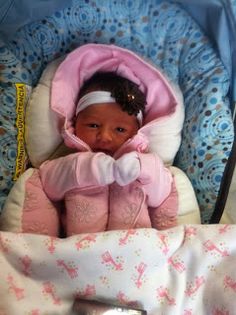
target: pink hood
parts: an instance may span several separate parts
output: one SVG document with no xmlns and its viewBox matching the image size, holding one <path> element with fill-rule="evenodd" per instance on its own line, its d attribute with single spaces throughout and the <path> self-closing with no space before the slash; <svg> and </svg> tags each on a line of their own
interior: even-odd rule
<svg viewBox="0 0 236 315">
<path fill-rule="evenodd" d="M 136 83 L 139 87 L 146 95 L 147 102 L 144 117 L 144 122 L 137 135 L 133 138 L 127 141 L 122 147 L 122 153 L 131 151 L 135 149 L 141 152 L 145 151 L 148 145 L 149 151 L 158 153 L 166 164 L 171 164 L 179 147 L 181 139 L 181 133 L 184 117 L 183 103 L 181 94 L 176 87 L 173 87 L 164 75 L 156 68 L 151 65 L 129 50 L 112 45 L 96 44 L 88 44 L 78 48 L 68 55 L 58 68 L 53 79 L 51 97 L 51 109 L 60 115 L 62 130 L 62 135 L 67 146 L 83 151 L 90 150 L 88 146 L 74 135 L 73 120 L 75 114 L 76 104 L 78 93 L 84 82 L 97 71 L 114 71 Z"/>
</svg>

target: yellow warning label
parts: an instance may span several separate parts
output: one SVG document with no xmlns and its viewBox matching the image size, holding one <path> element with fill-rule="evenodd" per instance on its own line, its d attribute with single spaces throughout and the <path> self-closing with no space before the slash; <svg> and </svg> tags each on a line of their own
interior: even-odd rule
<svg viewBox="0 0 236 315">
<path fill-rule="evenodd" d="M 25 105 L 27 101 L 27 92 L 26 85 L 21 83 L 17 83 L 15 84 L 16 88 L 16 112 L 17 118 L 16 118 L 17 138 L 17 151 L 16 164 L 15 173 L 13 179 L 16 180 L 18 179 L 20 175 L 24 172 L 25 168 L 26 154 L 25 147 L 25 143 L 24 139 L 25 135 Z"/>
</svg>

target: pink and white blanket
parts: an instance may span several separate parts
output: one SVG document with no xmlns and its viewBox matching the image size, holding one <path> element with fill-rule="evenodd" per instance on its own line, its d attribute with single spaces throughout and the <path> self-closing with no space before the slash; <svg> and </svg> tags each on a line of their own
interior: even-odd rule
<svg viewBox="0 0 236 315">
<path fill-rule="evenodd" d="M 194 314 L 219 315 L 225 315 L 236 314 L 236 225 L 183 225 L 164 231 L 159 231 L 152 229 L 142 229 L 77 235 L 66 239 L 52 238 L 46 236 L 0 232 L 0 315 L 6 315 L 27 314 L 25 315 L 73 314 L 72 310 L 74 301 L 78 297 L 115 303 L 145 309 L 149 315 L 165 314 L 186 315 Z"/>
</svg>

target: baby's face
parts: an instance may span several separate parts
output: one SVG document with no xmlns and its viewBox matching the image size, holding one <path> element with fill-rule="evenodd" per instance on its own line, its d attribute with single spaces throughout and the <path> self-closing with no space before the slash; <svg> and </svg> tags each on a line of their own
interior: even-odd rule
<svg viewBox="0 0 236 315">
<path fill-rule="evenodd" d="M 116 103 L 106 103 L 102 104 L 97 104 L 91 105 L 86 108 L 78 114 L 75 126 L 75 133 L 77 137 L 78 137 L 90 146 L 91 150 L 95 152 L 103 152 L 112 156 L 122 145 L 126 141 L 137 133 L 138 129 L 138 124 L 137 119 L 134 115 L 130 115 L 126 112 L 122 110 L 120 106 Z"/>
</svg>

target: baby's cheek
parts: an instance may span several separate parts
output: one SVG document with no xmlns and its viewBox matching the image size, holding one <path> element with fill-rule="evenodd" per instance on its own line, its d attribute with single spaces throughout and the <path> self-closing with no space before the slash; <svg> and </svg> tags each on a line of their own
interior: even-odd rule
<svg viewBox="0 0 236 315">
<path fill-rule="evenodd" d="M 113 139 L 112 146 L 114 148 L 114 152 L 115 151 L 121 147 L 125 141 L 125 139 L 121 138 L 123 139 L 117 138 L 119 139 L 115 138 L 117 139 Z"/>
</svg>

